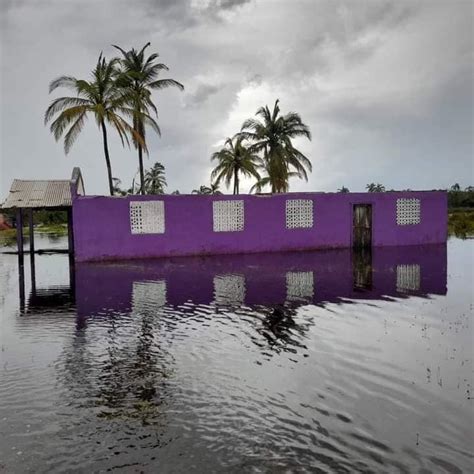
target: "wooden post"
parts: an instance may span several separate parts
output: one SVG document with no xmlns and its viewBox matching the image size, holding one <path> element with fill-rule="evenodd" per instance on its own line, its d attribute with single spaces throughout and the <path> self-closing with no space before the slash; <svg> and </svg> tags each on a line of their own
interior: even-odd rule
<svg viewBox="0 0 474 474">
<path fill-rule="evenodd" d="M 19 279 L 19 289 L 20 309 L 20 313 L 24 315 L 25 309 L 25 285 L 24 272 L 23 257 L 19 252 L 18 257 L 18 265 L 19 273 L 18 271 Z"/>
<path fill-rule="evenodd" d="M 68 208 L 67 212 L 68 228 L 68 245 L 69 255 L 74 255 L 74 239 L 73 222 L 72 207 Z"/>
<path fill-rule="evenodd" d="M 23 215 L 22 210 L 20 207 L 18 210 L 17 208 L 16 219 L 16 232 L 17 244 L 19 259 L 20 264 L 23 265 L 24 248 L 23 247 Z"/>
<path fill-rule="evenodd" d="M 30 254 L 33 255 L 35 250 L 34 237 L 34 232 L 33 213 L 33 209 L 29 209 L 29 234 L 30 250 Z"/>
</svg>

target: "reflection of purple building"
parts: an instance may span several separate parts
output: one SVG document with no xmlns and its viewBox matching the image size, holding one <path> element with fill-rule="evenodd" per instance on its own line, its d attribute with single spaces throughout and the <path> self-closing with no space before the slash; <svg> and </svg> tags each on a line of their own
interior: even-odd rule
<svg viewBox="0 0 474 474">
<path fill-rule="evenodd" d="M 328 302 L 339 302 L 343 299 L 381 299 L 411 295 L 446 294 L 447 254 L 445 245 L 375 248 L 371 255 L 354 253 L 347 249 L 327 251 L 175 258 L 117 263 L 78 263 L 76 270 L 76 298 L 78 315 L 82 317 L 112 311 L 128 311 L 139 310 L 142 302 L 160 307 L 165 305 L 176 306 L 189 302 L 196 304 L 236 305 L 321 304 Z"/>
<path fill-rule="evenodd" d="M 249 253 L 332 248 L 434 244 L 445 243 L 447 234 L 447 200 L 445 192 L 389 192 L 381 193 L 296 193 L 265 196 L 244 195 L 234 196 L 132 196 L 121 198 L 78 196 L 73 201 L 75 256 L 77 261 L 106 260 L 193 255 Z"/>
</svg>

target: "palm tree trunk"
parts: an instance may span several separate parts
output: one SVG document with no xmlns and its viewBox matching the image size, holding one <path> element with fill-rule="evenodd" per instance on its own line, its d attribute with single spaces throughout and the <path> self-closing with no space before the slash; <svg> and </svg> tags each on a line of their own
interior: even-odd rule
<svg viewBox="0 0 474 474">
<path fill-rule="evenodd" d="M 145 193 L 145 185 L 144 181 L 145 181 L 144 175 L 143 160 L 143 150 L 141 145 L 138 145 L 139 168 L 140 172 L 140 191 L 143 196 Z"/>
<path fill-rule="evenodd" d="M 234 169 L 234 188 L 233 192 L 234 196 L 236 193 L 238 196 L 239 192 L 239 182 L 238 173 L 238 169 Z"/>
<path fill-rule="evenodd" d="M 108 147 L 107 133 L 105 123 L 102 119 L 101 124 L 102 131 L 103 137 L 103 141 L 104 153 L 106 162 L 108 178 L 109 188 L 110 195 L 113 196 L 114 194 L 113 187 L 112 172 L 110 159 Z"/>
</svg>

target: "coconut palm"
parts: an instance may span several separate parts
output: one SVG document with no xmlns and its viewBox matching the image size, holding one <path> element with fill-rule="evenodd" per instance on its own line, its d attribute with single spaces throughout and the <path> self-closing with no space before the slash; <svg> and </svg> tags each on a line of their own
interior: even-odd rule
<svg viewBox="0 0 474 474">
<path fill-rule="evenodd" d="M 340 187 L 342 188 L 339 188 L 337 192 L 342 193 L 348 193 L 350 192 L 348 188 L 344 186 Z"/>
<path fill-rule="evenodd" d="M 145 177 L 145 189 L 148 194 L 164 194 L 164 189 L 167 185 L 165 174 L 165 167 L 160 162 L 156 162 L 152 168 L 146 172 Z"/>
<path fill-rule="evenodd" d="M 61 97 L 52 101 L 46 111 L 44 119 L 45 124 L 51 121 L 50 129 L 57 142 L 64 134 L 64 149 L 66 154 L 70 151 L 71 147 L 82 130 L 88 117 L 92 115 L 102 133 L 103 145 L 108 177 L 109 191 L 113 195 L 113 183 L 108 141 L 107 126 L 109 125 L 117 131 L 123 144 L 128 141 L 129 134 L 138 143 L 144 144 L 141 138 L 123 117 L 129 115 L 130 111 L 125 103 L 123 95 L 116 86 L 116 79 L 115 68 L 117 60 L 107 61 L 101 54 L 92 73 L 92 79 L 88 81 L 69 76 L 62 76 L 52 81 L 49 86 L 50 93 L 61 87 L 72 89 L 77 94 L 73 97 Z"/>
<path fill-rule="evenodd" d="M 238 136 L 233 139 L 227 138 L 224 146 L 221 150 L 212 154 L 211 160 L 219 162 L 211 174 L 211 178 L 217 186 L 223 179 L 228 188 L 233 179 L 233 194 L 239 194 L 239 174 L 249 177 L 252 176 L 258 180 L 260 177 L 256 167 L 262 164 L 260 158 L 256 152 L 252 152 L 249 148 L 244 145 L 244 137 Z"/>
<path fill-rule="evenodd" d="M 302 122 L 301 118 L 297 113 L 291 112 L 285 115 L 280 115 L 279 100 L 276 100 L 272 112 L 267 106 L 259 108 L 255 114 L 263 120 L 251 119 L 244 122 L 238 135 L 252 142 L 251 148 L 252 152 L 262 152 L 264 163 L 263 170 L 267 173 L 257 184 L 256 189 L 269 183 L 272 192 L 287 192 L 289 188 L 289 178 L 295 176 L 307 180 L 307 172 L 312 170 L 311 162 L 305 155 L 293 146 L 292 139 L 299 137 L 311 138 L 309 127 Z"/>
<path fill-rule="evenodd" d="M 368 192 L 385 192 L 385 187 L 381 184 L 377 183 L 371 183 L 366 185 L 366 188 Z"/>
<path fill-rule="evenodd" d="M 153 53 L 147 57 L 145 51 L 150 45 L 149 41 L 140 51 L 133 49 L 126 51 L 117 45 L 113 46 L 121 52 L 122 56 L 119 60 L 120 64 L 119 85 L 123 90 L 132 111 L 133 128 L 143 140 L 143 142 L 134 139 L 133 142 L 138 151 L 138 155 L 140 174 L 140 183 L 141 193 L 145 195 L 145 180 L 143 162 L 143 152 L 148 153 L 146 142 L 146 127 L 149 127 L 160 136 L 161 132 L 157 120 L 157 109 L 152 99 L 152 91 L 159 90 L 169 87 L 176 87 L 182 90 L 184 89 L 182 84 L 172 79 L 158 79 L 160 72 L 169 68 L 164 64 L 157 63 L 158 53 Z M 150 117 L 153 113 L 155 118 Z"/>
<path fill-rule="evenodd" d="M 222 195 L 222 193 L 219 189 L 219 184 L 217 183 L 211 183 L 211 186 L 201 185 L 199 189 L 194 189 L 191 194 L 206 195 Z"/>
</svg>

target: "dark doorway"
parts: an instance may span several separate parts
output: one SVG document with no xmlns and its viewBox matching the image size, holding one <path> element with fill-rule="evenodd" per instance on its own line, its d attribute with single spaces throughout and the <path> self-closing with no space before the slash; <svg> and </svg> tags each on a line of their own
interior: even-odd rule
<svg viewBox="0 0 474 474">
<path fill-rule="evenodd" d="M 353 207 L 353 247 L 357 249 L 366 248 L 370 248 L 372 244 L 372 204 L 355 204 Z"/>
</svg>

